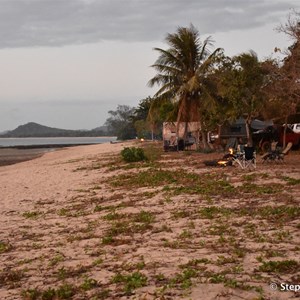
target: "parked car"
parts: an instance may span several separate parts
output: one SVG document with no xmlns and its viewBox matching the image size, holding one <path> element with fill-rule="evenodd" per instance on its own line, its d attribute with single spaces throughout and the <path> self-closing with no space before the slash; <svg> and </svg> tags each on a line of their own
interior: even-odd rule
<svg viewBox="0 0 300 300">
<path fill-rule="evenodd" d="M 271 142 L 276 141 L 278 142 L 278 146 L 283 146 L 284 130 L 284 126 L 275 125 L 273 126 L 269 126 L 266 128 L 262 130 L 255 131 L 252 136 L 254 141 L 255 145 L 259 148 L 264 152 L 268 151 L 270 149 L 271 143 Z M 300 145 L 300 133 L 296 133 L 291 129 L 287 126 L 286 131 L 285 144 L 289 143 L 290 142 L 292 143 L 294 148 L 298 148 Z"/>
<path fill-rule="evenodd" d="M 296 124 L 291 124 L 290 127 L 292 131 L 296 133 L 300 133 L 300 123 L 294 123 Z"/>
</svg>

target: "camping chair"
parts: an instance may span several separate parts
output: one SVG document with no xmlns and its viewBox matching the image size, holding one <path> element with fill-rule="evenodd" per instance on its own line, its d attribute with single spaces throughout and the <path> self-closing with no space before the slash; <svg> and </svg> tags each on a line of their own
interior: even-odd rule
<svg viewBox="0 0 300 300">
<path fill-rule="evenodd" d="M 275 152 L 277 147 L 278 141 L 274 142 L 272 142 L 271 145 L 271 152 Z"/>
<path fill-rule="evenodd" d="M 272 161 L 276 160 L 277 154 L 278 154 L 277 147 L 278 142 L 272 142 L 271 145 L 270 151 L 269 151 L 265 153 L 261 156 L 262 163 L 266 162 L 267 161 Z"/>
<path fill-rule="evenodd" d="M 164 151 L 177 151 L 178 149 L 178 144 L 177 137 L 175 136 L 171 136 L 168 140 L 166 139 L 163 141 L 164 145 L 163 144 Z"/>
<path fill-rule="evenodd" d="M 255 170 L 256 166 L 256 155 L 255 148 L 253 147 L 246 146 L 245 145 L 243 154 L 238 156 L 232 160 L 235 162 L 243 169 L 245 169 L 250 168 L 248 169 L 254 168 Z"/>
<path fill-rule="evenodd" d="M 289 142 L 286 147 L 282 152 L 278 152 L 276 156 L 276 159 L 277 157 L 278 161 L 282 161 L 283 162 L 285 154 L 286 156 L 292 147 L 293 145 L 293 143 L 291 142 Z"/>
<path fill-rule="evenodd" d="M 238 149 L 236 150 L 233 148 L 229 148 L 229 153 L 228 153 L 223 156 L 223 160 L 225 160 L 229 162 L 229 165 L 233 165 L 236 163 L 241 166 L 241 162 L 243 161 L 244 151 L 244 145 L 238 145 Z"/>
</svg>

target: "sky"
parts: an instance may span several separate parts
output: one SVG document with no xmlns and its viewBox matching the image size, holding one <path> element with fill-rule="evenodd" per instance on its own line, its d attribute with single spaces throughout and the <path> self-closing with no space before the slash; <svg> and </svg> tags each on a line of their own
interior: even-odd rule
<svg viewBox="0 0 300 300">
<path fill-rule="evenodd" d="M 261 60 L 273 55 L 275 47 L 284 49 L 293 43 L 285 34 L 276 32 L 275 28 L 284 23 L 292 9 L 300 10 L 299 0 L 130 0 L 0 0 L 0 131 L 11 130 L 22 124 L 29 122 L 36 122 L 47 126 L 70 129 L 90 129 L 103 125 L 109 115 L 107 111 L 116 109 L 118 104 L 122 105 L 137 106 L 140 100 L 155 94 L 157 87 L 149 88 L 146 84 L 155 74 L 151 66 L 159 56 L 153 47 L 168 48 L 164 40 L 167 33 L 175 33 L 178 27 L 186 27 L 192 24 L 197 28 L 203 40 L 210 35 L 215 42 L 214 47 L 223 47 L 226 54 L 232 56 L 251 50 L 255 51 Z"/>
</svg>

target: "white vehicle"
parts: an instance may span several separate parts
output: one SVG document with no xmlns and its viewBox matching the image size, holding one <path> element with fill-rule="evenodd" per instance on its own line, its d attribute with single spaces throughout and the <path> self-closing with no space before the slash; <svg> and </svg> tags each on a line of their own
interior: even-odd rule
<svg viewBox="0 0 300 300">
<path fill-rule="evenodd" d="M 291 124 L 291 127 L 290 128 L 296 133 L 300 133 L 300 123 L 294 123 L 296 124 Z"/>
</svg>

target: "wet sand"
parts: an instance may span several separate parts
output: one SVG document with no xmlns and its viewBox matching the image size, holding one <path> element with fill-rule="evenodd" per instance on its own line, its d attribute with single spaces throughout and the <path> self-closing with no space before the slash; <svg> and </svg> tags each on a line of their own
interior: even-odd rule
<svg viewBox="0 0 300 300">
<path fill-rule="evenodd" d="M 71 144 L 65 145 L 67 144 L 46 144 L 44 145 L 36 145 L 16 146 L 6 147 L 0 148 L 0 166 L 10 165 L 30 160 L 40 157 L 45 153 L 55 151 L 59 149 L 72 147 L 85 146 L 92 145 L 90 144 Z"/>
<path fill-rule="evenodd" d="M 2 166 L 15 164 L 21 162 L 31 160 L 37 158 L 41 156 L 45 153 L 50 151 L 54 151 L 54 149 L 45 149 L 41 148 L 31 149 L 25 149 L 5 148 L 1 149 L 0 147 L 0 167 Z"/>
</svg>

